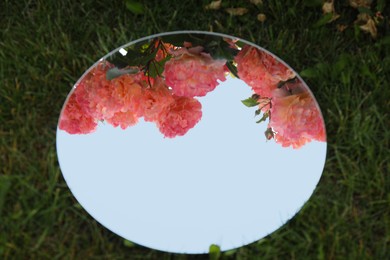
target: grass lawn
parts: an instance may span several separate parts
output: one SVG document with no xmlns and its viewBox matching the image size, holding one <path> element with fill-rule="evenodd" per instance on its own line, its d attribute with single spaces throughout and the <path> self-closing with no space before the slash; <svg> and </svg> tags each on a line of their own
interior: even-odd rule
<svg viewBox="0 0 390 260">
<path fill-rule="evenodd" d="M 245 0 L 224 0 L 219 10 L 203 10 L 210 1 L 173 0 L 169 1 L 142 1 L 143 14 L 135 14 L 126 8 L 125 1 L 56 1 L 52 0 L 18 1 L 1 0 L 0 5 L 0 253 L 0 259 L 206 259 L 205 255 L 198 256 L 163 253 L 129 243 L 107 230 L 91 218 L 76 202 L 62 177 L 57 161 L 55 143 L 58 116 L 64 101 L 72 86 L 87 68 L 109 51 L 132 40 L 160 32 L 180 30 L 197 30 L 221 32 L 252 41 L 274 53 L 302 75 L 316 96 L 324 115 L 328 136 L 328 155 L 322 179 L 312 198 L 297 215 L 281 229 L 258 242 L 221 255 L 221 259 L 388 259 L 390 255 L 390 187 L 389 170 L 390 46 L 390 4 L 383 0 L 373 1 L 371 12 L 381 11 L 384 19 L 378 26 L 378 37 L 374 39 L 354 25 L 357 14 L 371 11 L 363 8 L 358 10 L 348 6 L 347 1 L 337 1 L 336 11 L 341 17 L 330 23 L 325 23 L 320 1 L 264 0 L 264 4 L 257 6 Z M 245 7 L 249 11 L 242 16 L 233 16 L 224 11 L 229 7 Z M 255 16 L 263 12 L 267 18 L 262 24 Z M 348 25 L 343 31 L 341 25 Z"/>
</svg>

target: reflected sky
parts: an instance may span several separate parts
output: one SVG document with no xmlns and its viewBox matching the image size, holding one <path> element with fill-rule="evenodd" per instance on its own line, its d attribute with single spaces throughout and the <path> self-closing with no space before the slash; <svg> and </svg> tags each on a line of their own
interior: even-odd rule
<svg viewBox="0 0 390 260">
<path fill-rule="evenodd" d="M 235 248 L 255 241 L 276 230 L 296 213 L 310 197 L 320 178 L 326 157 L 326 143 L 313 141 L 299 149 L 283 148 L 273 140 L 267 141 L 264 134 L 268 123 L 255 124 L 254 109 L 244 106 L 240 101 L 253 95 L 249 86 L 237 79 L 229 78 L 206 96 L 201 98 L 203 116 L 200 122 L 185 135 L 174 138 L 164 138 L 155 125 L 142 120 L 136 125 L 125 130 L 101 122 L 96 132 L 85 135 L 71 135 L 62 130 L 57 130 L 57 151 L 62 172 L 70 189 L 82 206 L 97 220 L 106 227 L 121 236 L 136 243 L 159 250 L 180 253 L 206 253 L 211 244 L 218 244 L 223 251 Z"/>
</svg>

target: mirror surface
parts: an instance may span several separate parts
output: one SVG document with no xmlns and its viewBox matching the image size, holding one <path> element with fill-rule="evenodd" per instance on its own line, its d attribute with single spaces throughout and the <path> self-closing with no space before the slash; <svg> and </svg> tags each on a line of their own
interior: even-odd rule
<svg viewBox="0 0 390 260">
<path fill-rule="evenodd" d="M 326 156 L 326 132 L 320 109 L 308 87 L 296 73 L 282 61 L 268 51 L 238 38 L 220 34 L 200 32 L 175 32 L 150 36 L 123 46 L 105 56 L 84 73 L 68 96 L 61 113 L 57 133 L 57 153 L 63 175 L 72 193 L 83 208 L 96 220 L 111 231 L 132 242 L 158 250 L 179 253 L 207 253 L 211 244 L 217 245 L 224 251 L 252 243 L 275 231 L 295 215 L 312 194 L 321 176 Z"/>
</svg>

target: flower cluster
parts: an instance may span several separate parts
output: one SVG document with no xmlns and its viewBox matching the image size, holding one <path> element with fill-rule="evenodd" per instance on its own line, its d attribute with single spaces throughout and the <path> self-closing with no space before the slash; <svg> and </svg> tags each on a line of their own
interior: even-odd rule
<svg viewBox="0 0 390 260">
<path fill-rule="evenodd" d="M 202 115 L 201 107 L 201 103 L 197 100 L 193 98 L 188 97 L 184 97 L 174 96 L 174 102 L 170 103 L 168 107 L 162 111 L 156 122 L 160 132 L 164 134 L 164 136 L 172 138 L 172 137 L 184 135 L 189 129 L 194 127 L 199 121 Z"/>
<path fill-rule="evenodd" d="M 197 96 L 204 96 L 209 92 L 215 89 L 218 84 L 219 84 L 217 80 L 224 81 L 226 80 L 226 75 L 227 69 L 225 66 L 226 60 L 214 60 L 208 53 L 202 52 L 203 48 L 199 46 L 195 47 L 188 48 L 182 48 L 171 52 L 174 57 L 166 63 L 164 72 L 166 83 L 171 87 L 174 94 L 180 96 L 192 97 Z"/>
<path fill-rule="evenodd" d="M 325 141 L 325 131 L 320 112 L 316 106 L 315 100 L 312 97 L 308 91 L 303 91 L 293 94 L 283 89 L 276 89 L 273 93 L 271 113 L 272 116 L 270 120 L 269 125 L 276 133 L 275 141 L 284 147 L 291 146 L 294 148 L 298 148 L 311 141 L 312 140 Z"/>
<path fill-rule="evenodd" d="M 61 116 L 59 124 L 59 128 L 66 131 L 71 134 L 87 134 L 96 130 L 97 124 L 96 120 L 87 112 L 87 107 L 82 104 L 83 96 L 82 91 L 77 91 L 71 95 L 67 101 L 66 106 Z M 81 82 L 80 89 L 84 89 L 84 86 Z"/>
<path fill-rule="evenodd" d="M 235 58 L 237 64 L 238 76 L 252 88 L 254 92 L 262 97 L 270 97 L 273 90 L 277 88 L 278 83 L 295 77 L 295 74 L 283 64 L 269 54 L 255 47 L 249 45 L 245 45 Z"/>
<path fill-rule="evenodd" d="M 202 116 L 201 103 L 194 97 L 201 97 L 214 90 L 219 83 L 225 81 L 229 72 L 238 77 L 251 87 L 254 93 L 244 104 L 248 106 L 258 106 L 256 114 L 264 113 L 259 122 L 269 119 L 268 128 L 265 134 L 267 139 L 273 139 L 284 147 L 299 148 L 312 140 L 325 141 L 325 129 L 320 112 L 314 99 L 302 82 L 297 79 L 294 72 L 270 54 L 250 45 L 242 45 L 238 41 L 224 38 L 220 42 L 214 41 L 204 43 L 184 41 L 179 47 L 158 38 L 148 44 L 142 45 L 139 50 L 129 49 L 130 55 L 124 54 L 115 62 L 102 61 L 85 75 L 72 92 L 63 110 L 58 127 L 72 134 L 87 134 L 96 130 L 99 121 L 104 121 L 113 126 L 125 129 L 136 124 L 141 117 L 147 122 L 153 122 L 164 136 L 170 138 L 184 135 L 199 122 Z M 125 66 L 122 65 L 125 58 Z"/>
<path fill-rule="evenodd" d="M 155 77 L 148 75 L 149 71 L 145 71 L 140 67 L 127 67 L 133 73 L 124 73 L 112 79 L 107 79 L 107 72 L 116 66 L 105 60 L 96 66 L 84 77 L 71 94 L 62 113 L 59 124 L 59 128 L 71 134 L 86 134 L 95 131 L 98 121 L 104 121 L 115 127 L 119 126 L 123 129 L 136 124 L 141 117 L 148 122 L 154 122 L 165 137 L 171 138 L 184 135 L 200 121 L 202 115 L 201 104 L 195 97 L 204 96 L 218 85 L 217 79 L 223 82 L 226 78 L 227 70 L 225 65 L 226 61 L 221 59 L 215 60 L 207 53 L 203 52 L 203 47 L 198 46 L 194 47 L 189 43 L 184 43 L 184 47 L 178 48 L 170 44 L 161 43 L 161 48 L 157 50 L 153 61 L 160 62 L 167 60 L 164 65 L 163 74 Z M 157 42 L 154 47 L 159 48 Z"/>
<path fill-rule="evenodd" d="M 237 65 L 238 76 L 251 87 L 254 92 L 256 97 L 255 104 L 259 106 L 258 112 L 262 111 L 269 120 L 268 128 L 265 134 L 268 140 L 274 138 L 276 142 L 285 147 L 291 146 L 296 149 L 313 140 L 322 141 L 326 141 L 324 124 L 319 110 L 314 99 L 305 87 L 297 80 L 291 80 L 295 78 L 294 71 L 292 71 L 269 54 L 252 46 L 245 45 L 235 58 Z"/>
</svg>

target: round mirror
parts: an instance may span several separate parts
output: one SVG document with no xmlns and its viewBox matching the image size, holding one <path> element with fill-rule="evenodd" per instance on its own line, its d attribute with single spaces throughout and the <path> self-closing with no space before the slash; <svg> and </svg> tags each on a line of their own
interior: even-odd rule
<svg viewBox="0 0 390 260">
<path fill-rule="evenodd" d="M 118 235 L 135 243 L 158 250 L 179 253 L 208 253 L 210 245 L 217 245 L 223 251 L 243 246 L 256 241 L 278 229 L 296 214 L 312 194 L 321 176 L 326 156 L 326 132 L 320 109 L 312 93 L 296 72 L 277 57 L 264 49 L 239 38 L 213 33 L 186 31 L 154 35 L 127 44 L 106 55 L 85 72 L 70 92 L 61 112 L 57 132 L 57 152 L 62 173 L 73 195 L 87 212 L 102 225 Z"/>
</svg>

